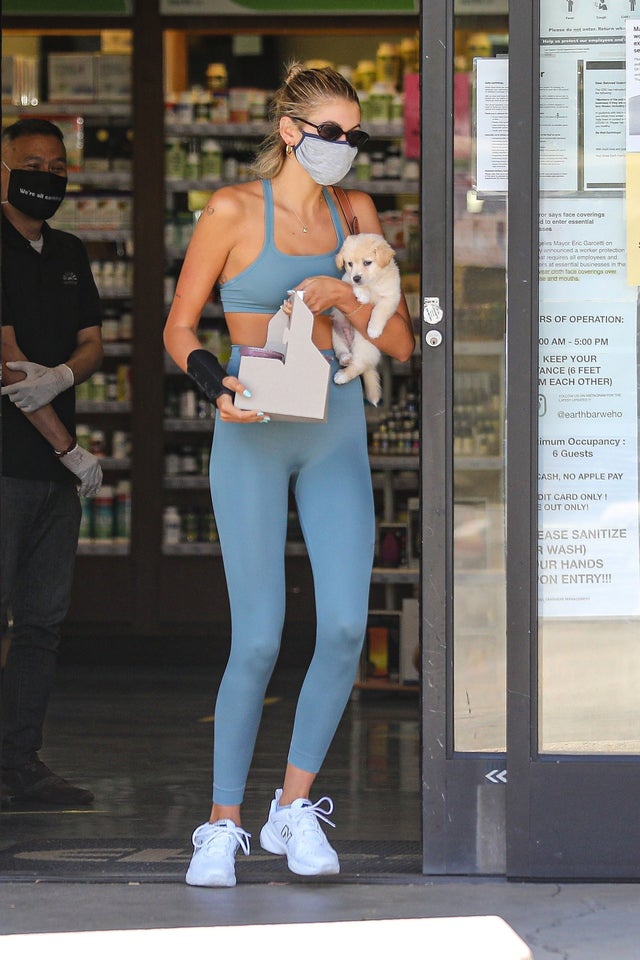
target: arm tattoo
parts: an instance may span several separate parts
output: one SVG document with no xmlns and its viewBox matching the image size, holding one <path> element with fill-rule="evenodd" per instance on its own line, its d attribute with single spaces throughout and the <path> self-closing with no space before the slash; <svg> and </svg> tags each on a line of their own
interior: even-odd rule
<svg viewBox="0 0 640 960">
<path fill-rule="evenodd" d="M 208 205 L 206 208 L 206 214 L 210 216 L 214 214 L 215 210 L 213 206 Z"/>
</svg>

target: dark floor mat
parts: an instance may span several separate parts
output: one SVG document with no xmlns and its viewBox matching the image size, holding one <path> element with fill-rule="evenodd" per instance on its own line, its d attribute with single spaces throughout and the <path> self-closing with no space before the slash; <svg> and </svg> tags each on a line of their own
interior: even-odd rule
<svg viewBox="0 0 640 960">
<path fill-rule="evenodd" d="M 191 854 L 191 847 L 177 841 L 148 842 L 144 840 L 113 839 L 105 841 L 73 840 L 39 841 L 17 844 L 0 851 L 0 881 L 38 880 L 74 882 L 182 882 Z M 374 882 L 397 880 L 416 882 L 422 878 L 420 845 L 414 842 L 338 841 L 334 844 L 340 858 L 341 872 L 339 876 L 322 878 L 323 882 Z M 296 877 L 288 871 L 284 858 L 264 853 L 258 846 L 248 859 L 239 854 L 236 869 L 238 883 L 301 882 L 318 882 L 318 878 Z"/>
</svg>

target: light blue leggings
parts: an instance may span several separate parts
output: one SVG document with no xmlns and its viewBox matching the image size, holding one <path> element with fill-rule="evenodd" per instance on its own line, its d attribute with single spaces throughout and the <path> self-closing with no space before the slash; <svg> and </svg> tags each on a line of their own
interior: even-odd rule
<svg viewBox="0 0 640 960">
<path fill-rule="evenodd" d="M 312 773 L 319 771 L 351 693 L 366 628 L 375 525 L 362 387 L 359 379 L 337 387 L 332 378 L 338 367 L 332 352 L 326 352 L 332 362 L 328 419 L 324 424 L 277 421 L 240 425 L 216 421 L 210 470 L 213 505 L 222 548 L 232 620 L 231 652 L 217 696 L 214 731 L 214 803 L 232 805 L 241 803 L 254 750 L 266 689 L 278 656 L 285 613 L 285 553 L 289 488 L 293 489 L 314 578 L 317 629 L 315 650 L 299 695 L 288 759 L 291 764 Z M 237 374 L 239 355 L 234 347 L 227 372 Z"/>
</svg>

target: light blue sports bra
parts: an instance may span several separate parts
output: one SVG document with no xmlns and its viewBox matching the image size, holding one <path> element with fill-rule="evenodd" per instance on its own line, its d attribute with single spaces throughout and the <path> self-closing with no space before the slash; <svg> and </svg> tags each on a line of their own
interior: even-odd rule
<svg viewBox="0 0 640 960">
<path fill-rule="evenodd" d="M 272 185 L 270 180 L 263 180 L 264 210 L 264 225 L 265 235 L 263 247 L 255 261 L 230 280 L 220 286 L 221 301 L 225 312 L 273 314 L 278 310 L 287 296 L 287 292 L 307 277 L 317 275 L 341 276 L 334 259 L 344 240 L 344 231 L 333 200 L 328 190 L 323 187 L 323 194 L 328 205 L 338 241 L 334 250 L 324 254 L 302 255 L 292 255 L 283 253 L 276 248 L 274 238 L 274 217 Z"/>
</svg>

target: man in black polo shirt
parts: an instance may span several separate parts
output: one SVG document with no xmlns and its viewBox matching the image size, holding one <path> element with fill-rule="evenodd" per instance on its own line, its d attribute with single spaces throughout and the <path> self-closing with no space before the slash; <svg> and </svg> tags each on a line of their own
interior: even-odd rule
<svg viewBox="0 0 640 960">
<path fill-rule="evenodd" d="M 102 358 L 99 300 L 84 247 L 77 237 L 50 228 L 45 221 L 54 214 L 64 196 L 67 172 L 66 153 L 60 129 L 45 119 L 27 119 L 7 127 L 2 134 L 1 200 L 2 204 L 2 479 L 0 523 L 1 628 L 4 635 L 12 619 L 11 638 L 2 677 L 2 796 L 68 805 L 92 802 L 93 795 L 53 773 L 38 757 L 48 702 L 54 679 L 61 627 L 69 606 L 81 514 L 79 495 L 95 495 L 103 478 L 98 460 L 75 442 L 75 384 L 87 379 L 99 368 Z"/>
</svg>

